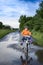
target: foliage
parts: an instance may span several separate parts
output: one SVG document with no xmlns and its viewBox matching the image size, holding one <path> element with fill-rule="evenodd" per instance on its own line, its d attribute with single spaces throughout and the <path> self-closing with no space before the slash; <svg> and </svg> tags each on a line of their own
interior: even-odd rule
<svg viewBox="0 0 43 65">
<path fill-rule="evenodd" d="M 24 15 L 20 16 L 19 23 L 20 21 L 20 29 L 21 31 L 24 27 L 28 25 L 27 23 L 27 21 L 31 20 L 33 18 L 31 17 L 26 17 L 25 15 L 23 16 Z M 26 25 L 26 24 L 27 24 L 27 25 Z"/>
<path fill-rule="evenodd" d="M 20 16 L 19 23 L 20 21 L 20 29 L 21 31 L 24 27 L 25 26 L 29 26 L 27 27 L 31 30 L 35 29 L 33 30 L 43 32 L 43 1 L 39 4 L 39 8 L 40 9 L 36 10 L 36 12 L 35 16 L 31 17 L 26 17 L 26 15 L 24 15 Z"/>
<path fill-rule="evenodd" d="M 10 29 L 12 28 L 8 25 L 3 25 L 2 21 L 1 23 L 0 21 L 0 29 Z"/>
<path fill-rule="evenodd" d="M 0 22 L 0 28 L 2 28 L 3 24 L 4 23 Z"/>
</svg>

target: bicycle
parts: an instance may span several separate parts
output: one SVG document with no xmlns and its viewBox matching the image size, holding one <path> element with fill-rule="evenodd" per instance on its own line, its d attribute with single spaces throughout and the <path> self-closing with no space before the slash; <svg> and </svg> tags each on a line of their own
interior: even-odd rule
<svg viewBox="0 0 43 65">
<path fill-rule="evenodd" d="M 29 59 L 28 53 L 29 49 L 28 51 L 28 45 L 30 45 L 30 40 L 28 40 L 28 36 L 26 40 L 25 39 L 26 48 L 24 47 L 23 49 L 25 56 L 26 59 L 23 59 L 22 55 L 21 57 L 22 65 L 25 64 L 23 65 L 27 65 L 29 63 L 31 63 L 29 62 L 33 59 L 30 57 Z M 29 38 L 30 38 L 30 37 L 29 36 Z M 26 52 L 25 53 L 25 51 L 26 51 Z"/>
</svg>

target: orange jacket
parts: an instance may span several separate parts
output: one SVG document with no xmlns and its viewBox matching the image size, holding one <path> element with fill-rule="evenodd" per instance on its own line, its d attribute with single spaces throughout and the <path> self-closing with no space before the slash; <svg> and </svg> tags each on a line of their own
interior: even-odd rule
<svg viewBox="0 0 43 65">
<path fill-rule="evenodd" d="M 32 33 L 28 30 L 24 30 L 21 32 L 22 36 L 30 36 L 31 34 Z"/>
</svg>

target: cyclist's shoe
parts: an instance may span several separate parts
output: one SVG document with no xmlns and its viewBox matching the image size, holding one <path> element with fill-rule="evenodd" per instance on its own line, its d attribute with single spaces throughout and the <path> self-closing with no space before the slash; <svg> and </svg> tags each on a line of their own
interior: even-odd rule
<svg viewBox="0 0 43 65">
<path fill-rule="evenodd" d="M 23 45 L 23 43 L 20 44 Z"/>
</svg>

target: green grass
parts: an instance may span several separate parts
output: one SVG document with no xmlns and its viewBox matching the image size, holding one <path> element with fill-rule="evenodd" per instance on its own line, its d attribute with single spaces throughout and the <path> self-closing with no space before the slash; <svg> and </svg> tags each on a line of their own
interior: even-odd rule
<svg viewBox="0 0 43 65">
<path fill-rule="evenodd" d="M 9 33 L 14 31 L 15 30 L 4 29 L 0 29 L 0 39 Z"/>
<path fill-rule="evenodd" d="M 32 32 L 33 34 L 32 35 L 36 40 L 37 44 L 41 46 L 43 46 L 43 33 L 42 33 L 38 31 L 39 32 L 33 31 Z"/>
</svg>

